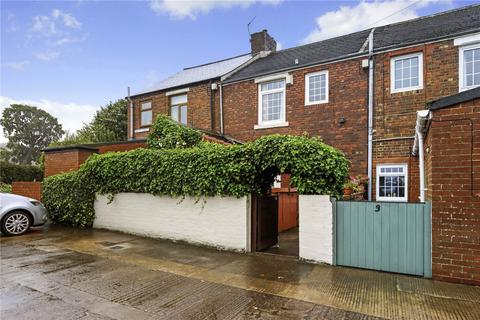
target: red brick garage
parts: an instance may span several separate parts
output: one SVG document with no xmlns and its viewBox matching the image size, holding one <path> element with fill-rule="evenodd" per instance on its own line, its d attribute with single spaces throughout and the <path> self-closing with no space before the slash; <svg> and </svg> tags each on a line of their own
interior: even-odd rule
<svg viewBox="0 0 480 320">
<path fill-rule="evenodd" d="M 429 104 L 428 108 L 430 112 L 426 128 L 424 149 L 425 159 L 425 169 L 426 199 L 432 202 L 432 268 L 433 278 L 439 280 L 469 284 L 480 285 L 480 87 L 438 100 Z"/>
</svg>

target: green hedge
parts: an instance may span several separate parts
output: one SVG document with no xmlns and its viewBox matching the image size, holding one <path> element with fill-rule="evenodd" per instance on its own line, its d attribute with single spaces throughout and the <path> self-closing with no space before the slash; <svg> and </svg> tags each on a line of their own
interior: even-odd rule
<svg viewBox="0 0 480 320">
<path fill-rule="evenodd" d="M 0 181 L 5 183 L 10 184 L 14 181 L 41 181 L 43 178 L 43 170 L 39 166 L 29 165 L 25 165 L 15 164 L 10 162 L 4 161 L 0 161 Z"/>
<path fill-rule="evenodd" d="M 317 139 L 293 136 L 272 135 L 261 138 L 253 142 L 242 145 L 225 146 L 211 143 L 203 143 L 198 147 L 179 149 L 141 149 L 120 153 L 109 153 L 101 155 L 94 155 L 77 171 L 46 178 L 43 184 L 43 201 L 47 207 L 52 221 L 60 223 L 82 226 L 90 226 L 93 222 L 95 193 L 113 195 L 123 192 L 149 193 L 154 195 L 183 196 L 193 196 L 199 198 L 206 196 L 233 196 L 240 197 L 254 193 L 258 194 L 265 193 L 269 190 L 275 176 L 280 173 L 292 173 L 291 181 L 301 194 L 325 194 L 335 196 L 341 195 L 342 186 L 348 175 L 348 162 L 342 153 Z"/>
</svg>

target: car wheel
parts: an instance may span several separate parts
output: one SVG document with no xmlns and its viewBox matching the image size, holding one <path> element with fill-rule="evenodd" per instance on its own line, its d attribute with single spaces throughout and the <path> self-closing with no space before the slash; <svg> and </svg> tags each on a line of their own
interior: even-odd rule
<svg viewBox="0 0 480 320">
<path fill-rule="evenodd" d="M 9 236 L 16 235 L 21 235 L 25 233 L 30 229 L 31 223 L 30 218 L 26 212 L 20 211 L 14 211 L 5 215 L 1 223 L 1 229 L 2 233 Z"/>
</svg>

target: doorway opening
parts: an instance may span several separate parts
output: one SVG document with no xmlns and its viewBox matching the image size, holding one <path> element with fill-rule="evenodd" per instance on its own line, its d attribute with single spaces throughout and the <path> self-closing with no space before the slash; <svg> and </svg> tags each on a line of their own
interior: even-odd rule
<svg viewBox="0 0 480 320">
<path fill-rule="evenodd" d="M 268 195 L 258 196 L 252 197 L 252 251 L 288 256 L 299 257 L 299 234 L 298 195 L 295 189 L 289 187 L 288 175 L 282 175 L 282 182 L 276 182 Z"/>
</svg>

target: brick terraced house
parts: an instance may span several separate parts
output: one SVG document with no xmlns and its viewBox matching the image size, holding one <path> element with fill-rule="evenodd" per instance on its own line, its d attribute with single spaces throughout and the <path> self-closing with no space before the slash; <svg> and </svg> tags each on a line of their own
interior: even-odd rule
<svg viewBox="0 0 480 320">
<path fill-rule="evenodd" d="M 384 253 L 387 259 L 363 264 L 359 262 L 338 264 L 426 276 L 441 280 L 480 285 L 480 18 L 480 4 L 394 24 L 373 28 L 318 42 L 277 51 L 275 40 L 265 30 L 251 34 L 251 53 L 184 69 L 150 89 L 129 96 L 129 141 L 112 145 L 86 145 L 47 149 L 45 157 L 45 175 L 77 169 L 89 154 L 125 150 L 143 146 L 153 120 L 159 114 L 167 114 L 180 123 L 201 129 L 215 136 L 209 138 L 220 142 L 249 141 L 265 135 L 278 133 L 321 137 L 326 143 L 342 150 L 351 162 L 351 175 L 367 175 L 369 179 L 369 202 L 353 203 L 366 209 L 355 213 L 346 233 L 351 241 L 354 228 L 364 233 L 363 241 L 373 234 L 368 251 Z M 288 179 L 283 179 L 276 189 L 285 192 L 285 201 L 278 197 L 278 229 L 298 226 L 298 195 L 288 186 Z M 336 247 L 337 259 L 351 259 L 353 250 L 361 246 L 355 240 L 351 245 Z M 372 221 L 379 221 L 376 234 L 364 226 L 362 231 L 357 217 L 368 212 Z M 413 216 L 421 218 L 413 223 L 407 223 L 407 208 L 414 208 Z M 339 238 L 341 221 L 334 219 L 335 237 Z M 407 271 L 408 259 L 412 261 L 419 272 Z M 402 218 L 412 229 L 399 229 Z M 412 237 L 417 245 L 407 248 L 406 244 Z M 384 214 L 375 214 L 383 205 L 388 209 Z M 410 259 L 407 253 L 419 251 L 418 255 Z M 285 213 L 293 208 L 296 215 L 292 217 Z M 317 241 L 311 248 L 322 247 Z M 406 264 L 398 263 L 402 255 Z M 423 208 L 422 215 L 416 208 Z M 284 226 L 279 222 L 285 217 Z M 345 207 L 353 207 L 351 201 Z"/>
<path fill-rule="evenodd" d="M 275 40 L 264 30 L 251 35 L 252 53 L 237 57 L 185 69 L 150 89 L 133 95 L 129 112 L 130 138 L 142 138 L 146 136 L 153 118 L 160 113 L 168 114 L 178 121 L 198 128 L 216 131 L 242 141 L 248 141 L 263 135 L 276 133 L 317 136 L 343 151 L 352 162 L 351 175 L 369 175 L 371 179 L 371 199 L 394 201 L 418 201 L 420 196 L 418 158 L 410 154 L 415 132 L 416 111 L 424 109 L 426 103 L 480 85 L 480 7 L 475 5 L 459 9 L 398 23 L 370 29 L 310 44 L 277 51 Z M 394 181 L 395 188 L 387 188 L 386 181 Z M 369 93 L 369 78 L 372 79 L 372 89 Z M 369 108 L 372 115 L 369 128 Z M 369 77 L 370 68 L 374 77 Z"/>
</svg>

